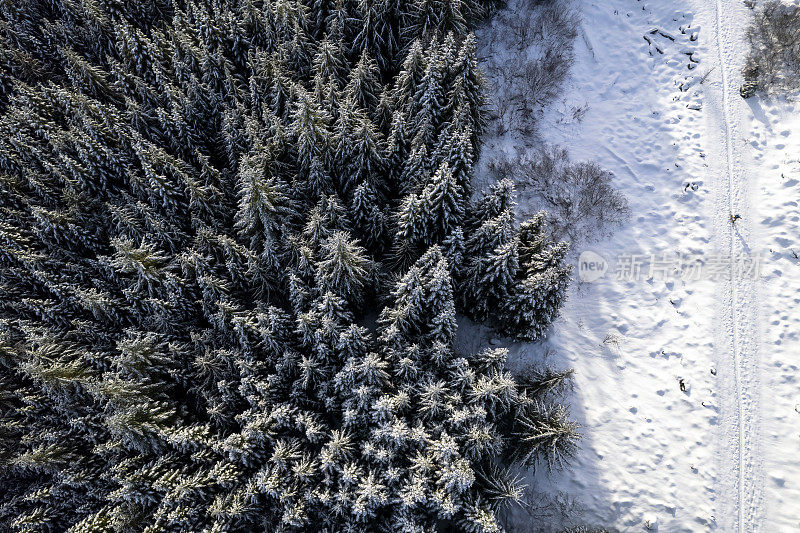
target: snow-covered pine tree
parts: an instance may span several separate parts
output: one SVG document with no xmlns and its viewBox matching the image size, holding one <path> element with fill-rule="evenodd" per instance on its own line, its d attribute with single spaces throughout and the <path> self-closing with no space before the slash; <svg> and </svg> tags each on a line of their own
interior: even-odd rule
<svg viewBox="0 0 800 533">
<path fill-rule="evenodd" d="M 465 309 L 475 318 L 482 321 L 500 319 L 497 315 L 499 304 L 507 298 L 518 269 L 518 251 L 514 226 L 513 203 L 511 199 L 513 187 L 510 183 L 498 183 L 489 191 L 483 195 L 471 210 L 468 223 L 472 230 L 466 238 L 464 267 L 462 273 L 464 280 L 464 290 L 461 294 L 462 303 Z"/>
<path fill-rule="evenodd" d="M 464 222 L 464 208 L 462 194 L 446 160 L 426 182 L 420 192 L 410 194 L 405 198 L 398 215 L 397 245 L 400 249 L 413 250 L 423 250 L 431 245 L 440 243 Z"/>
<path fill-rule="evenodd" d="M 461 299 L 465 308 L 475 319 L 492 322 L 501 331 L 513 337 L 532 340 L 541 337 L 556 317 L 565 297 L 571 268 L 563 262 L 569 246 L 565 243 L 553 243 L 546 233 L 544 213 L 539 213 L 515 229 L 513 220 L 514 188 L 510 181 L 504 180 L 497 183 L 471 207 L 467 222 L 474 228 L 465 244 L 465 264 L 462 274 L 465 284 Z"/>
<path fill-rule="evenodd" d="M 385 151 L 384 159 L 387 167 L 386 183 L 387 193 L 387 199 L 391 202 L 395 202 L 400 195 L 403 181 L 401 177 L 407 157 L 408 145 L 406 134 L 406 120 L 403 111 L 394 111 L 391 120 L 390 130 L 384 147 Z"/>
<path fill-rule="evenodd" d="M 379 209 L 378 195 L 373 186 L 368 183 L 361 183 L 355 190 L 353 194 L 351 212 L 356 232 L 368 248 L 380 254 L 385 242 L 386 221 L 384 213 Z"/>
<path fill-rule="evenodd" d="M 419 39 L 415 39 L 412 43 L 408 52 L 402 64 L 402 68 L 395 78 L 393 87 L 394 93 L 394 100 L 399 110 L 407 114 L 413 111 L 413 99 L 424 73 L 425 67 L 424 49 L 422 43 Z"/>
<path fill-rule="evenodd" d="M 476 45 L 474 34 L 469 34 L 465 39 L 459 49 L 455 67 L 454 79 L 448 98 L 449 111 L 451 118 L 460 115 L 462 108 L 468 123 L 464 127 L 469 126 L 471 133 L 470 138 L 476 155 L 479 154 L 480 144 L 479 140 L 481 135 L 485 130 L 486 122 L 484 111 L 486 104 L 486 98 L 484 90 L 485 81 L 478 64 Z"/>
<path fill-rule="evenodd" d="M 313 61 L 313 66 L 315 74 L 320 75 L 322 82 L 332 82 L 336 88 L 341 88 L 344 84 L 346 78 L 347 68 L 346 59 L 344 56 L 343 45 L 340 43 L 335 43 L 326 37 L 318 43 L 316 54 Z"/>
<path fill-rule="evenodd" d="M 366 50 L 364 50 L 355 66 L 349 73 L 347 85 L 345 90 L 355 101 L 362 110 L 373 110 L 377 105 L 382 89 L 378 79 L 378 68 L 374 61 L 369 55 Z"/>
<path fill-rule="evenodd" d="M 415 136 L 421 138 L 417 143 L 422 143 L 431 150 L 439 130 L 445 119 L 445 97 L 443 83 L 447 74 L 445 70 L 446 50 L 435 40 L 426 56 L 426 64 L 424 73 L 413 97 L 412 111 L 409 116 L 413 118 L 413 127 L 418 132 Z"/>
<path fill-rule="evenodd" d="M 317 281 L 321 288 L 327 289 L 357 305 L 362 303 L 367 289 L 372 267 L 365 249 L 352 240 L 347 232 L 335 232 L 322 242 L 322 251 L 317 271 Z"/>
<path fill-rule="evenodd" d="M 521 224 L 519 232 L 519 259 L 520 269 L 510 297 L 503 302 L 501 318 L 504 332 L 512 336 L 525 339 L 539 338 L 558 315 L 558 311 L 564 299 L 572 267 L 563 262 L 569 246 L 565 243 L 553 244 L 547 236 L 544 226 L 545 213 L 538 213 L 532 219 Z"/>
</svg>

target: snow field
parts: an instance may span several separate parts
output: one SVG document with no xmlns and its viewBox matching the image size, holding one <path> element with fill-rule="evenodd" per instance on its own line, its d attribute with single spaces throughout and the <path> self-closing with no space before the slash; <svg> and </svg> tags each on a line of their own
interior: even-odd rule
<svg viewBox="0 0 800 533">
<path fill-rule="evenodd" d="M 793 531 L 800 525 L 800 460 L 797 343 L 800 321 L 792 312 L 800 301 L 800 246 L 795 241 L 800 223 L 800 141 L 795 134 L 800 122 L 794 105 L 737 97 L 748 11 L 738 0 L 703 1 L 575 0 L 583 21 L 576 47 L 576 60 L 563 97 L 548 108 L 538 127 L 543 140 L 568 147 L 573 160 L 595 160 L 615 174 L 617 186 L 629 197 L 631 217 L 609 240 L 573 244 L 574 261 L 586 249 L 601 255 L 609 265 L 605 277 L 593 283 L 581 283 L 577 271 L 567 304 L 547 341 L 514 347 L 513 353 L 519 363 L 543 357 L 577 370 L 573 412 L 584 428 L 583 450 L 573 468 L 559 474 L 537 473 L 537 485 L 554 496 L 565 492 L 573 498 L 582 523 L 615 527 L 623 531 Z M 536 149 L 508 136 L 489 140 L 483 159 Z M 679 255 L 685 260 L 679 276 L 648 270 L 654 253 L 656 259 Z M 760 259 L 761 278 L 746 273 L 731 280 L 732 271 Z M 687 266 L 698 263 L 707 269 L 716 263 L 722 273 L 693 275 Z M 633 256 L 643 260 L 639 277 L 621 270 Z M 742 217 L 731 225 L 732 213 Z"/>
</svg>

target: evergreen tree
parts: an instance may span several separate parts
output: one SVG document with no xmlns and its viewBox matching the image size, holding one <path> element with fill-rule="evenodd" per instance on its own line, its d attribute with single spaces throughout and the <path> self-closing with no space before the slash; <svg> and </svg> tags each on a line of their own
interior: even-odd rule
<svg viewBox="0 0 800 533">
<path fill-rule="evenodd" d="M 394 98 L 398 109 L 408 115 L 414 111 L 413 104 L 415 95 L 422 80 L 425 68 L 425 61 L 423 47 L 420 40 L 414 40 L 406 57 L 403 63 L 401 71 L 397 75 L 394 86 Z"/>
<path fill-rule="evenodd" d="M 411 248 L 419 248 L 423 249 L 430 245 L 440 243 L 458 227 L 463 223 L 464 213 L 464 207 L 461 192 L 447 162 L 443 163 L 418 194 L 413 193 L 408 196 L 401 207 L 398 217 L 398 237 L 402 243 Z"/>
<path fill-rule="evenodd" d="M 387 169 L 386 179 L 387 195 L 390 201 L 398 197 L 402 188 L 402 183 L 401 173 L 406 162 L 408 146 L 407 146 L 405 117 L 402 112 L 397 111 L 392 114 L 390 131 L 386 139 L 384 160 L 386 161 Z"/>
<path fill-rule="evenodd" d="M 543 335 L 558 315 L 558 311 L 564 299 L 571 269 L 564 261 L 568 248 L 566 243 L 554 243 L 547 237 L 543 212 L 521 224 L 519 229 L 513 228 L 513 184 L 505 180 L 496 184 L 475 203 L 467 220 L 475 229 L 464 244 L 467 260 L 461 273 L 465 284 L 462 300 L 464 306 L 474 318 L 484 321 L 491 320 L 503 333 L 523 339 L 535 339 Z"/>
<path fill-rule="evenodd" d="M 355 227 L 359 236 L 367 246 L 367 248 L 373 250 L 377 253 L 381 252 L 385 241 L 386 221 L 384 214 L 379 208 L 378 195 L 374 188 L 369 183 L 362 183 L 354 190 L 351 210 Z"/>
<path fill-rule="evenodd" d="M 520 250 L 519 260 L 521 268 L 512 296 L 504 302 L 503 310 L 504 332 L 521 338 L 534 339 L 540 337 L 558 315 L 558 310 L 564 300 L 571 269 L 564 261 L 568 248 L 566 242 L 553 245 L 547 239 L 544 228 L 544 213 L 540 213 L 530 220 L 520 226 Z"/>
<path fill-rule="evenodd" d="M 322 243 L 322 254 L 318 264 L 317 277 L 321 286 L 339 295 L 343 298 L 349 298 L 355 303 L 361 303 L 368 284 L 371 266 L 365 249 L 349 238 L 348 233 L 339 231 L 332 234 Z"/>
<path fill-rule="evenodd" d="M 355 66 L 350 72 L 347 85 L 345 90 L 355 101 L 362 110 L 370 110 L 375 108 L 382 90 L 378 78 L 378 69 L 373 59 L 369 55 L 366 50 L 364 50 Z"/>
<path fill-rule="evenodd" d="M 473 149 L 477 155 L 480 146 L 479 139 L 485 129 L 486 121 L 484 114 L 486 99 L 484 90 L 485 82 L 483 75 L 478 65 L 476 46 L 474 34 L 469 34 L 463 42 L 459 50 L 454 69 L 454 79 L 448 100 L 450 108 L 450 116 L 457 117 L 463 109 L 467 123 L 462 125 L 470 129 Z"/>
</svg>

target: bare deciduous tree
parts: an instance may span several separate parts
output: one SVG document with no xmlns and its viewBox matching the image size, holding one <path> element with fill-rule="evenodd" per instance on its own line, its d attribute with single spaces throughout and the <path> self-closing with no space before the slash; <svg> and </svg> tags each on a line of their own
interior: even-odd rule
<svg viewBox="0 0 800 533">
<path fill-rule="evenodd" d="M 490 92 L 494 95 L 490 116 L 492 133 L 499 135 L 511 132 L 523 137 L 532 137 L 536 131 L 536 120 L 546 105 L 557 97 L 574 59 L 574 40 L 577 35 L 580 22 L 578 15 L 566 0 L 544 0 L 540 1 L 517 2 L 512 9 L 501 10 L 487 30 L 488 34 L 483 40 L 489 45 L 483 52 L 487 76 L 494 89 Z"/>
<path fill-rule="evenodd" d="M 547 210 L 549 224 L 554 235 L 572 242 L 589 241 L 605 234 L 627 219 L 629 212 L 627 198 L 613 186 L 613 174 L 593 162 L 572 162 L 566 150 L 560 147 L 547 147 L 533 157 L 522 155 L 510 158 L 499 158 L 489 163 L 489 170 L 499 179 L 508 178 L 517 183 L 521 195 L 527 195 L 530 202 L 526 202 L 534 211 Z"/>
<path fill-rule="evenodd" d="M 744 70 L 745 84 L 742 89 L 742 95 L 747 96 L 757 90 L 761 90 L 770 95 L 782 94 L 800 87 L 800 6 L 787 4 L 778 0 L 768 0 L 756 13 L 746 36 L 751 48 Z"/>
</svg>

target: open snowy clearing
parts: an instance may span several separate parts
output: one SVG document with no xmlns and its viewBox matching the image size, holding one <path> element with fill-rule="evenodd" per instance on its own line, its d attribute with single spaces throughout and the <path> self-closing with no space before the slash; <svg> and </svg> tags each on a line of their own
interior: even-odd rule
<svg viewBox="0 0 800 533">
<path fill-rule="evenodd" d="M 800 300 L 800 247 L 793 242 L 800 226 L 800 120 L 791 104 L 738 97 L 749 10 L 738 0 L 701 1 L 576 0 L 583 21 L 576 45 L 576 60 L 564 97 L 551 106 L 539 127 L 546 142 L 566 146 L 575 160 L 595 160 L 614 173 L 616 185 L 629 197 L 631 219 L 608 240 L 574 244 L 575 263 L 582 251 L 593 250 L 608 266 L 604 278 L 581 283 L 579 268 L 562 316 L 546 343 L 516 346 L 518 359 L 534 358 L 548 351 L 550 360 L 577 370 L 573 412 L 585 429 L 583 449 L 573 469 L 557 475 L 539 474 L 539 484 L 555 495 L 569 493 L 582 523 L 612 527 L 625 531 L 791 531 L 800 526 L 800 452 L 796 350 L 800 320 L 790 312 Z M 490 141 L 483 159 L 525 148 L 504 137 Z"/>
</svg>

